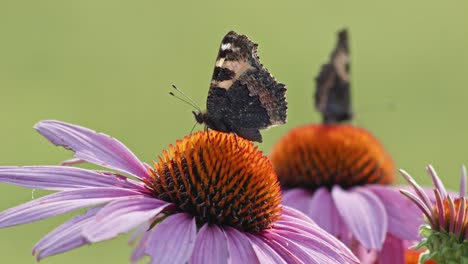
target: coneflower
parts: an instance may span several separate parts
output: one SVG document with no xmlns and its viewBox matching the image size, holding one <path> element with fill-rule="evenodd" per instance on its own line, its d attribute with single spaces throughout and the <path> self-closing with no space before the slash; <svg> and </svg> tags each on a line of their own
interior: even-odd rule
<svg viewBox="0 0 468 264">
<path fill-rule="evenodd" d="M 420 227 L 420 233 L 424 238 L 416 247 L 416 249 L 426 248 L 427 250 L 420 258 L 420 263 L 430 260 L 440 263 L 468 263 L 468 207 L 466 195 L 466 170 L 464 166 L 462 169 L 459 195 L 457 196 L 452 193 L 447 192 L 442 182 L 431 165 L 428 165 L 427 170 L 434 184 L 434 190 L 435 204 L 425 192 L 414 180 L 409 174 L 401 170 L 403 176 L 414 189 L 416 194 L 411 193 L 404 189 L 400 191 L 420 208 L 426 219 L 426 223 Z"/>
<path fill-rule="evenodd" d="M 349 55 L 348 35 L 346 31 L 340 31 L 338 35 L 337 45 L 328 64 L 323 65 L 317 80 L 315 103 L 317 110 L 321 112 L 324 123 L 307 125 L 292 129 L 276 143 L 270 154 L 271 159 L 283 190 L 283 204 L 298 209 L 310 217 L 320 226 L 341 240 L 354 251 L 363 263 L 387 263 L 392 264 L 405 263 L 405 252 L 407 241 L 414 241 L 418 239 L 418 227 L 422 222 L 415 206 L 401 197 L 397 188 L 390 187 L 395 178 L 395 167 L 392 159 L 378 140 L 368 130 L 340 122 L 352 120 L 350 96 Z"/>
<path fill-rule="evenodd" d="M 76 216 L 47 235 L 35 245 L 33 252 L 38 259 L 57 254 L 88 244 L 110 239 L 137 228 L 141 238 L 131 258 L 133 263 L 145 256 L 151 256 L 151 263 L 356 263 L 357 259 L 346 247 L 299 212 L 281 204 L 280 188 L 274 171 L 268 159 L 249 141 L 234 135 L 214 131 L 198 132 L 183 139 L 170 146 L 152 167 L 138 160 L 132 152 L 116 139 L 83 127 L 57 121 L 42 121 L 34 127 L 53 143 L 74 151 L 76 159 L 121 172 L 130 177 L 113 172 L 82 169 L 64 166 L 0 167 L 0 182 L 40 189 L 59 191 L 0 213 L 0 227 L 14 226 L 47 218 L 82 208 L 91 207 L 85 214 Z"/>
</svg>

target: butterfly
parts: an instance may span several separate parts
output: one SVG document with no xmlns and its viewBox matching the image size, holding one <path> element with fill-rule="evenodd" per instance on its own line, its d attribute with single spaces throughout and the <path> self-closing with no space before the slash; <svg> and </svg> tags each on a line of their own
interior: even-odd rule
<svg viewBox="0 0 468 264">
<path fill-rule="evenodd" d="M 262 142 L 262 137 L 259 130 L 286 123 L 286 117 L 287 103 L 285 98 L 286 88 L 284 84 L 278 82 L 260 62 L 257 53 L 258 44 L 252 42 L 247 36 L 238 34 L 231 30 L 226 34 L 221 43 L 216 61 L 213 75 L 207 98 L 207 110 L 203 112 L 193 112 L 197 122 L 217 131 L 233 133 L 239 136 L 252 141 Z"/>
<path fill-rule="evenodd" d="M 315 105 L 316 109 L 323 114 L 323 123 L 333 123 L 352 120 L 353 115 L 351 109 L 350 86 L 350 61 L 348 37 L 348 31 L 345 29 L 338 32 L 338 39 L 335 49 L 331 55 L 330 61 L 322 66 L 320 73 L 316 78 Z"/>
</svg>

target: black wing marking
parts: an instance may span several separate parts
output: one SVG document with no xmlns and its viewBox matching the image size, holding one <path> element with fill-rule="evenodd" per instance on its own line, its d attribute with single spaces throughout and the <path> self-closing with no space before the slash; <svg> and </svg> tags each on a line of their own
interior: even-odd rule
<svg viewBox="0 0 468 264">
<path fill-rule="evenodd" d="M 338 31 L 338 39 L 335 50 L 331 55 L 330 62 L 323 65 L 319 74 L 316 78 L 315 107 L 318 111 L 322 113 L 324 123 L 332 123 L 352 120 L 353 115 L 351 108 L 350 81 L 350 62 L 349 51 L 348 34 L 346 30 Z"/>
</svg>

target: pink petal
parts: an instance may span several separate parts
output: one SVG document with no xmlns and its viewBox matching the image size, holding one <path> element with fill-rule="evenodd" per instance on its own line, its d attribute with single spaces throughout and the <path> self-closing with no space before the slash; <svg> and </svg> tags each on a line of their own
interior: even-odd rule
<svg viewBox="0 0 468 264">
<path fill-rule="evenodd" d="M 297 242 L 300 242 L 304 244 L 313 243 L 314 246 L 309 245 L 308 248 L 317 247 L 321 246 L 325 247 L 325 251 L 330 250 L 334 251 L 342 257 L 346 259 L 346 262 L 353 263 L 357 262 L 356 258 L 346 246 L 333 236 L 329 234 L 316 225 L 309 225 L 311 224 L 300 219 L 288 216 L 283 214 L 281 219 L 275 222 L 273 230 L 277 230 L 277 232 L 281 232 L 285 231 L 289 233 L 288 238 L 291 239 L 297 239 Z M 308 239 L 304 240 L 304 237 Z"/>
<path fill-rule="evenodd" d="M 155 226 L 151 232 L 148 240 L 146 243 L 146 247 L 145 251 L 152 259 L 151 263 L 187 263 L 188 260 L 193 253 L 194 248 L 197 235 L 196 221 L 194 217 L 185 213 L 177 213 L 167 217 Z M 207 257 L 212 256 L 209 254 L 204 256 Z"/>
<path fill-rule="evenodd" d="M 259 263 L 256 254 L 248 237 L 245 233 L 241 232 L 234 228 L 228 227 L 224 227 L 227 239 L 228 245 L 228 250 L 230 255 L 230 259 L 229 264 L 236 264 L 253 263 L 251 264 Z"/>
<path fill-rule="evenodd" d="M 461 173 L 460 186 L 459 197 L 465 197 L 466 193 L 466 189 L 467 173 L 465 165 L 464 167 L 463 165 L 461 169 Z"/>
<path fill-rule="evenodd" d="M 282 209 L 282 219 L 284 216 L 301 220 L 309 223 L 312 225 L 317 225 L 311 218 L 299 210 L 296 209 L 289 206 L 283 206 Z"/>
<path fill-rule="evenodd" d="M 92 221 L 97 212 L 102 208 L 98 207 L 89 210 L 83 215 L 79 215 L 66 222 L 54 230 L 44 237 L 34 246 L 33 250 L 33 254 L 35 254 L 38 261 L 46 257 L 58 254 L 84 245 L 88 243 L 81 235 L 81 230 Z"/>
<path fill-rule="evenodd" d="M 338 211 L 334 201 L 329 191 L 324 188 L 320 188 L 314 193 L 314 197 L 310 204 L 310 212 L 308 215 L 321 227 L 330 233 L 335 236 L 340 236 L 345 225 Z"/>
<path fill-rule="evenodd" d="M 95 217 L 95 221 L 87 226 L 83 231 L 83 236 L 91 242 L 96 242 L 113 238 L 120 234 L 126 233 L 138 226 L 154 217 L 171 204 L 151 197 L 128 197 L 128 198 L 117 200 L 106 205 Z"/>
<path fill-rule="evenodd" d="M 374 248 L 380 250 L 383 244 L 387 230 L 387 225 L 388 221 L 384 206 L 378 197 L 370 191 L 358 187 L 351 190 L 342 190 L 339 186 L 335 186 L 332 191 L 332 196 L 337 207 L 338 211 L 349 229 L 360 243 L 368 249 Z"/>
<path fill-rule="evenodd" d="M 114 188 L 90 188 L 84 189 L 66 191 L 52 194 L 4 211 L 0 215 L 0 228 L 27 223 L 51 217 L 81 208 L 109 202 L 110 201 L 131 196 L 142 196 L 142 194 L 138 192 L 126 189 Z"/>
<path fill-rule="evenodd" d="M 149 239 L 151 233 L 145 231 L 149 229 L 149 225 L 146 225 L 146 229 L 141 238 L 138 244 L 134 250 L 133 251 L 130 260 L 131 263 L 134 264 L 138 263 L 138 261 L 142 259 L 146 255 L 145 250 L 146 252 L 147 243 Z"/>
<path fill-rule="evenodd" d="M 273 263 L 280 264 L 278 263 L 286 264 L 287 262 L 271 247 L 256 235 L 252 234 L 246 234 L 249 238 L 252 244 L 252 248 L 253 248 L 258 260 L 261 264 L 268 264 Z"/>
<path fill-rule="evenodd" d="M 141 184 L 134 181 L 123 176 L 114 174 L 109 172 L 101 172 L 72 167 L 56 166 L 35 166 L 13 167 L 5 167 L 0 167 L 0 182 L 8 183 L 31 188 L 50 190 L 58 190 L 60 191 L 78 189 L 93 187 L 115 187 L 133 189 L 141 191 L 145 191 Z"/>
<path fill-rule="evenodd" d="M 35 129 L 55 145 L 62 146 L 75 152 L 75 158 L 96 164 L 105 167 L 117 170 L 131 174 L 136 177 L 140 178 L 144 178 L 148 177 L 148 173 L 144 166 L 130 150 L 119 141 L 105 134 L 96 132 L 87 128 L 58 121 L 50 120 L 46 120 L 40 122 L 35 125 Z"/>
<path fill-rule="evenodd" d="M 433 183 L 437 190 L 439 190 L 440 193 L 442 198 L 445 198 L 447 194 L 446 190 L 442 181 L 441 181 L 432 165 L 429 165 L 425 167 L 429 175 L 431 176 Z"/>
<path fill-rule="evenodd" d="M 303 263 L 300 258 L 290 251 L 284 245 L 279 243 L 279 242 L 274 240 L 270 238 L 265 238 L 264 241 L 267 244 L 284 260 L 288 263 Z M 317 263 L 315 262 L 310 262 L 313 263 Z"/>
<path fill-rule="evenodd" d="M 388 218 L 388 232 L 402 239 L 414 241 L 418 239 L 419 226 L 425 223 L 424 221 L 422 213 L 414 203 L 406 197 L 400 194 L 396 189 L 390 187 L 374 185 L 376 186 L 368 186 L 368 188 L 380 198 L 385 208 Z"/>
<path fill-rule="evenodd" d="M 282 200 L 283 204 L 289 206 L 298 210 L 309 216 L 310 216 L 311 202 L 314 196 L 314 194 L 303 188 L 294 188 L 296 189 L 286 190 L 284 191 Z"/>
<path fill-rule="evenodd" d="M 228 263 L 229 256 L 226 236 L 224 232 L 221 228 L 216 225 L 204 224 L 201 228 L 196 238 L 195 245 L 191 258 L 189 262 L 192 264 L 215 264 Z"/>
<path fill-rule="evenodd" d="M 280 245 L 295 257 L 287 262 L 290 262 L 297 259 L 302 263 L 319 263 L 317 264 L 326 263 L 340 263 L 338 264 L 349 263 L 340 255 L 340 251 L 333 247 L 324 240 L 311 237 L 304 234 L 300 234 L 284 230 L 266 230 L 264 233 L 269 241 L 273 241 Z"/>
<path fill-rule="evenodd" d="M 406 249 L 405 242 L 402 240 L 390 234 L 388 234 L 385 242 L 379 255 L 379 259 L 378 263 L 381 264 L 386 264 L 405 263 L 405 253 Z"/>
</svg>

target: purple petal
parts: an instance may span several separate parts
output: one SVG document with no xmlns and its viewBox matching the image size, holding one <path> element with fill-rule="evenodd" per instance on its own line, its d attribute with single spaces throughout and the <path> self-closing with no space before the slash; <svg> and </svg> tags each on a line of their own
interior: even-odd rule
<svg viewBox="0 0 468 264">
<path fill-rule="evenodd" d="M 427 218 L 431 225 L 435 225 L 435 220 L 433 219 L 432 210 L 430 210 L 422 200 L 414 194 L 408 191 L 401 189 L 400 188 L 400 193 L 405 196 L 409 199 L 416 205 L 418 206 L 421 211 Z"/>
<path fill-rule="evenodd" d="M 436 215 L 437 218 L 435 219 L 438 219 L 438 226 L 432 227 L 436 229 L 436 230 L 440 230 L 441 227 L 443 231 L 448 229 L 446 225 L 447 220 L 445 216 L 445 208 L 443 199 L 441 196 L 441 192 L 440 194 L 439 189 L 434 189 L 434 193 L 436 198 L 436 204 L 438 215 Z"/>
<path fill-rule="evenodd" d="M 388 232 L 400 238 L 407 240 L 418 240 L 419 225 L 424 224 L 424 219 L 422 214 L 416 205 L 404 196 L 399 193 L 396 189 L 390 187 L 375 185 L 371 186 L 366 187 L 377 195 L 381 200 L 385 208 L 388 218 Z"/>
<path fill-rule="evenodd" d="M 138 244 L 134 250 L 133 251 L 131 256 L 130 261 L 132 264 L 135 264 L 144 257 L 145 257 L 146 253 L 145 253 L 147 245 L 148 240 L 150 236 L 150 232 L 144 232 Z M 146 227 L 146 231 L 149 227 L 150 226 L 146 225 L 147 229 Z"/>
<path fill-rule="evenodd" d="M 339 214 L 334 201 L 329 191 L 324 188 L 320 188 L 314 193 L 314 197 L 310 204 L 310 214 L 308 214 L 318 225 L 330 233 L 335 236 L 339 236 L 342 232 L 344 224 L 343 220 Z"/>
<path fill-rule="evenodd" d="M 227 239 L 228 245 L 228 249 L 230 257 L 229 263 L 232 264 L 255 263 L 259 263 L 255 252 L 249 239 L 247 235 L 241 232 L 234 228 L 229 227 L 225 227 L 225 231 Z"/>
<path fill-rule="evenodd" d="M 87 163 L 85 162 L 87 161 L 76 158 L 72 158 L 61 162 L 60 165 L 61 166 L 72 166 L 84 163 Z"/>
<path fill-rule="evenodd" d="M 466 186 L 467 174 L 466 167 L 464 166 L 462 166 L 461 173 L 460 185 L 460 189 L 459 196 L 461 197 L 465 197 L 466 193 Z"/>
<path fill-rule="evenodd" d="M 450 215 L 449 220 L 449 227 L 448 231 L 452 233 L 455 231 L 455 221 L 456 215 L 454 202 L 451 196 L 447 196 L 447 198 L 449 210 Z"/>
<path fill-rule="evenodd" d="M 434 185 L 439 191 L 441 195 L 442 198 L 445 198 L 447 194 L 446 190 L 442 182 L 438 176 L 435 170 L 432 165 L 428 165 L 426 168 L 427 171 L 431 177 Z"/>
<path fill-rule="evenodd" d="M 265 235 L 268 239 L 268 241 L 273 241 L 280 245 L 295 257 L 291 260 L 299 259 L 303 263 L 348 263 L 342 256 L 339 250 L 326 242 L 327 241 L 315 237 L 284 230 L 265 230 Z"/>
<path fill-rule="evenodd" d="M 410 175 L 405 171 L 400 169 L 399 171 L 405 179 L 413 188 L 420 200 L 425 204 L 425 208 L 429 208 L 428 209 L 432 208 L 433 203 L 431 201 L 426 191 L 418 185 Z"/>
<path fill-rule="evenodd" d="M 109 172 L 101 172 L 72 167 L 56 166 L 39 166 L 11 167 L 4 166 L 0 168 L 0 182 L 8 183 L 31 188 L 62 191 L 67 190 L 80 189 L 92 187 L 115 187 L 132 189 L 141 191 L 145 191 L 145 188 L 139 183 L 123 176 L 114 174 Z"/>
<path fill-rule="evenodd" d="M 289 217 L 296 218 L 309 223 L 316 226 L 318 225 L 309 217 L 302 212 L 289 206 L 283 206 L 282 209 L 282 217 L 285 216 Z"/>
<path fill-rule="evenodd" d="M 95 242 L 110 239 L 120 234 L 126 233 L 138 226 L 154 217 L 171 204 L 151 197 L 128 197 L 128 198 L 115 201 L 110 203 L 103 208 L 95 218 L 94 222 L 86 227 L 83 231 L 83 236 L 91 242 Z"/>
<path fill-rule="evenodd" d="M 224 232 L 221 228 L 216 225 L 204 224 L 200 230 L 196 238 L 195 245 L 192 255 L 189 262 L 193 264 L 207 264 L 228 263 L 229 255 L 226 236 Z"/>
<path fill-rule="evenodd" d="M 314 196 L 314 194 L 313 194 L 307 190 L 302 188 L 297 188 L 293 189 L 284 191 L 282 199 L 283 204 L 289 206 L 298 210 L 302 212 L 307 215 L 310 215 L 311 202 Z"/>
<path fill-rule="evenodd" d="M 338 211 L 349 229 L 360 243 L 368 249 L 374 248 L 380 250 L 384 241 L 387 230 L 388 221 L 384 206 L 378 197 L 373 193 L 362 188 L 356 188 L 352 190 L 344 191 L 339 186 L 335 186 L 332 191 L 332 196 L 337 207 Z"/>
<path fill-rule="evenodd" d="M 402 240 L 390 234 L 389 233 L 380 253 L 379 254 L 379 259 L 378 263 L 381 264 L 386 264 L 405 263 L 405 252 L 406 250 L 405 241 Z"/>
<path fill-rule="evenodd" d="M 148 223 L 145 223 L 141 225 L 130 235 L 128 243 L 131 245 L 132 245 L 142 236 L 149 230 L 150 226 Z"/>
<path fill-rule="evenodd" d="M 194 217 L 188 214 L 182 213 L 178 213 L 169 216 L 155 226 L 151 232 L 147 242 L 145 251 L 152 259 L 151 263 L 187 263 L 187 261 L 194 252 L 193 252 L 196 239 L 198 240 L 196 232 L 197 232 L 196 221 Z M 212 254 L 209 254 L 204 257 L 208 257 Z M 214 250 L 214 248 L 210 248 L 209 250 Z"/>
<path fill-rule="evenodd" d="M 282 244 L 277 241 L 273 240 L 271 236 L 270 237 L 266 237 L 263 239 L 265 243 L 267 243 L 270 247 L 271 248 L 287 262 L 285 263 L 303 263 L 300 258 L 290 251 Z M 315 263 L 317 262 L 311 262 L 311 260 L 310 259 L 308 262 Z M 303 257 L 305 256 L 300 256 Z"/>
<path fill-rule="evenodd" d="M 46 257 L 68 251 L 73 249 L 84 245 L 88 243 L 81 235 L 81 230 L 93 220 L 93 218 L 96 214 L 102 207 L 99 207 L 88 210 L 85 215 L 79 215 L 66 222 L 54 230 L 44 237 L 35 245 L 33 249 L 33 253 L 36 257 L 38 261 Z"/>
<path fill-rule="evenodd" d="M 295 238 L 303 242 L 300 243 L 312 243 L 319 244 L 325 247 L 327 251 L 330 249 L 334 251 L 349 262 L 354 263 L 358 262 L 358 261 L 348 248 L 336 238 L 315 225 L 310 225 L 309 223 L 293 217 L 287 216 L 283 214 L 282 218 L 274 223 L 274 229 L 279 231 L 277 232 L 286 231 L 292 233 L 296 233 L 298 237 L 292 236 L 294 235 L 289 235 L 289 239 Z M 304 235 L 308 241 L 304 242 L 303 240 Z"/>
<path fill-rule="evenodd" d="M 466 199 L 461 199 L 460 201 L 459 210 L 458 210 L 456 222 L 457 222 L 455 229 L 455 234 L 461 235 L 459 236 L 462 237 L 464 236 L 461 233 L 463 229 L 466 229 L 466 221 L 464 221 L 466 216 Z M 455 218 L 455 216 L 452 217 Z"/>
<path fill-rule="evenodd" d="M 258 260 L 261 264 L 266 264 L 275 263 L 277 264 L 281 263 L 285 264 L 287 263 L 277 252 L 261 239 L 257 235 L 251 234 L 246 234 L 249 238 L 252 244 L 252 247 L 254 250 Z"/>
<path fill-rule="evenodd" d="M 67 191 L 52 194 L 4 211 L 0 213 L 0 228 L 27 223 L 47 218 L 68 212 L 81 208 L 104 203 L 124 197 L 135 196 L 141 196 L 142 194 L 132 190 L 117 188 L 91 188 L 87 189 L 83 189 Z"/>
<path fill-rule="evenodd" d="M 46 120 L 40 122 L 35 125 L 35 129 L 45 137 L 52 143 L 56 145 L 62 146 L 75 152 L 75 158 L 96 164 L 105 167 L 117 170 L 131 174 L 136 177 L 141 178 L 148 178 L 148 173 L 144 166 L 130 150 L 119 141 L 105 134 L 96 132 L 86 128 L 58 121 L 50 120 Z"/>
</svg>

